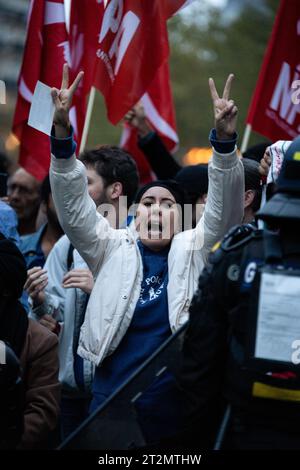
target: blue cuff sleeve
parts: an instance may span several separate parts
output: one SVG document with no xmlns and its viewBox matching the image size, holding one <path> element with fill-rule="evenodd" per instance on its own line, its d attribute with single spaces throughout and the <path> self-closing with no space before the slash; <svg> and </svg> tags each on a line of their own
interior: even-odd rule
<svg viewBox="0 0 300 470">
<path fill-rule="evenodd" d="M 236 144 L 238 136 L 237 133 L 234 133 L 231 140 L 225 140 L 227 141 L 222 140 L 218 140 L 216 134 L 216 129 L 212 129 L 210 133 L 209 138 L 211 144 L 218 153 L 223 154 L 230 153 L 234 151 Z"/>
<path fill-rule="evenodd" d="M 69 158 L 75 153 L 77 145 L 74 139 L 74 132 L 72 126 L 71 129 L 71 134 L 69 137 L 65 138 L 56 138 L 55 135 L 55 128 L 53 125 L 51 132 L 51 152 L 56 158 L 61 159 L 67 159 Z"/>
</svg>

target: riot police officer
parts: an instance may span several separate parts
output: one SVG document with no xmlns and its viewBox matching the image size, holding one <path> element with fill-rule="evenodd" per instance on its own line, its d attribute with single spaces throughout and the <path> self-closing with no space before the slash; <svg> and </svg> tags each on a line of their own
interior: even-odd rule
<svg viewBox="0 0 300 470">
<path fill-rule="evenodd" d="M 226 411 L 226 432 L 222 441 L 222 448 L 237 449 L 291 449 L 300 447 L 300 372 L 299 368 L 300 320 L 300 137 L 297 137 L 287 151 L 278 180 L 277 191 L 257 215 L 266 223 L 263 231 L 249 225 L 233 228 L 211 254 L 209 265 L 200 277 L 198 290 L 194 297 L 190 311 L 190 320 L 183 348 L 183 360 L 180 381 L 186 397 L 185 408 L 187 435 L 190 443 L 205 448 L 212 448 L 225 409 Z"/>
</svg>

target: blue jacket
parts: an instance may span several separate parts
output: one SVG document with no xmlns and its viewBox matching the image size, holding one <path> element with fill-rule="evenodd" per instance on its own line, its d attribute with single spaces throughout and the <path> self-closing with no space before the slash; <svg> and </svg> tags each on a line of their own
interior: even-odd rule
<svg viewBox="0 0 300 470">
<path fill-rule="evenodd" d="M 43 235 L 46 229 L 47 224 L 43 224 L 39 230 L 32 234 L 21 236 L 21 244 L 20 249 L 26 261 L 27 269 L 30 269 L 34 267 L 39 266 L 43 267 L 46 260 L 44 254 L 42 250 L 41 243 Z"/>
<path fill-rule="evenodd" d="M 18 222 L 17 217 L 15 212 L 9 205 L 4 202 L 0 200 L 0 232 L 7 238 L 12 241 L 20 248 L 20 237 L 17 230 Z"/>
</svg>

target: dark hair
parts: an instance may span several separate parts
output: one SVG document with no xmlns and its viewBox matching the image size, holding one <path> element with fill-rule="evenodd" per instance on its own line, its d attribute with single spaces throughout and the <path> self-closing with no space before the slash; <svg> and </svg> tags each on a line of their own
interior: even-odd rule
<svg viewBox="0 0 300 470">
<path fill-rule="evenodd" d="M 132 203 L 138 188 L 139 180 L 138 172 L 136 164 L 134 160 L 129 153 L 116 146 L 107 146 L 105 145 L 93 150 L 88 150 L 82 153 L 78 158 L 87 166 L 92 166 L 95 170 L 104 180 L 105 187 L 115 182 L 120 182 L 123 187 L 123 195 L 127 197 L 127 202 L 128 208 Z"/>
<path fill-rule="evenodd" d="M 179 170 L 174 179 L 183 187 L 187 194 L 189 203 L 194 204 L 197 202 L 198 198 L 202 196 L 208 192 L 208 186 L 209 182 L 208 177 L 208 164 L 198 164 L 184 167 L 180 170 Z"/>
<path fill-rule="evenodd" d="M 244 167 L 245 183 L 245 191 L 250 190 L 254 191 L 255 195 L 251 207 L 254 212 L 257 212 L 260 207 L 261 202 L 262 192 L 261 177 L 259 171 L 259 164 L 257 161 L 247 158 L 241 158 Z"/>
<path fill-rule="evenodd" d="M 43 202 L 47 205 L 49 201 L 49 197 L 52 191 L 51 190 L 49 175 L 49 173 L 44 179 L 42 182 L 40 190 L 40 196 L 41 202 Z"/>
<path fill-rule="evenodd" d="M 140 188 L 135 197 L 135 203 L 138 204 L 141 200 L 143 196 L 149 188 L 156 187 L 162 187 L 168 190 L 172 194 L 175 199 L 176 203 L 180 205 L 183 211 L 184 207 L 184 204 L 187 203 L 187 196 L 186 192 L 177 181 L 173 180 L 156 180 L 146 184 Z"/>
<path fill-rule="evenodd" d="M 260 161 L 263 157 L 266 150 L 268 146 L 272 145 L 272 141 L 266 141 L 268 142 L 263 142 L 250 147 L 243 153 L 243 157 L 249 159 L 256 161 L 259 163 Z"/>
</svg>

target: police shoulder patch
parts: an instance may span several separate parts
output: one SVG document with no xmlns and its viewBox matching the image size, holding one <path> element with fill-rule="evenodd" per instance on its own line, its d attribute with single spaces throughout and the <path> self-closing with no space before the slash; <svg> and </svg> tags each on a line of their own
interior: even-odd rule
<svg viewBox="0 0 300 470">
<path fill-rule="evenodd" d="M 231 228 L 224 238 L 221 245 L 222 250 L 226 252 L 233 250 L 248 243 L 255 233 L 261 231 L 253 224 L 242 224 L 244 225 L 235 226 Z"/>
</svg>

